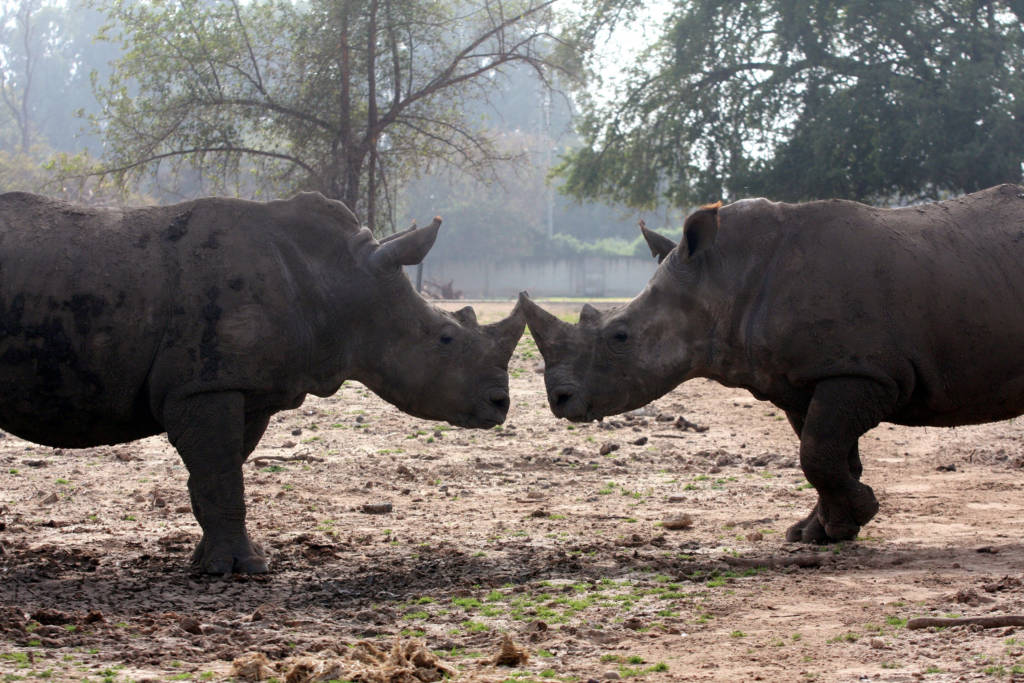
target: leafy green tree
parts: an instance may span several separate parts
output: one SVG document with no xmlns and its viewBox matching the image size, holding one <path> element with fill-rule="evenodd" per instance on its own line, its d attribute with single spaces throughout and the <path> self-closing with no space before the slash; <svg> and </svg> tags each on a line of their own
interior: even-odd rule
<svg viewBox="0 0 1024 683">
<path fill-rule="evenodd" d="M 789 201 L 833 196 L 887 202 L 971 191 L 998 183 L 1021 181 L 1024 153 L 1024 3 L 1018 1 L 937 0 L 931 3 L 891 0 L 676 0 L 662 34 L 623 75 L 621 84 L 609 98 L 585 97 L 580 128 L 586 144 L 568 155 L 560 169 L 569 192 L 579 197 L 611 197 L 640 207 L 667 201 L 682 207 L 709 200 L 761 194 Z M 591 42 L 634 17 L 643 4 L 632 0 L 592 0 L 591 21 L 580 30 L 579 40 Z"/>
<path fill-rule="evenodd" d="M 199 169 L 211 189 L 249 195 L 313 189 L 346 202 L 372 226 L 383 225 L 393 212 L 395 192 L 401 182 L 441 159 L 464 168 L 484 169 L 503 157 L 482 127 L 465 115 L 467 101 L 484 96 L 503 70 L 514 64 L 527 64 L 543 78 L 554 65 L 548 54 L 555 42 L 547 28 L 551 21 L 551 0 L 314 0 L 304 3 L 276 0 L 209 2 L 186 0 L 152 3 L 118 0 L 109 7 L 113 26 L 121 28 L 126 51 L 110 80 L 97 90 L 105 109 L 97 124 L 105 131 L 108 154 L 99 172 L 112 174 L 124 185 L 164 166 Z"/>
</svg>

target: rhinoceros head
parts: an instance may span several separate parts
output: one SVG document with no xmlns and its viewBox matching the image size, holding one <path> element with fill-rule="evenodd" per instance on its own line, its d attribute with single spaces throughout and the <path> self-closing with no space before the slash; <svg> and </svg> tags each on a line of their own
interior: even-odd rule
<svg viewBox="0 0 1024 683">
<path fill-rule="evenodd" d="M 379 242 L 369 239 L 358 251 L 356 258 L 364 279 L 363 319 L 358 324 L 361 330 L 366 323 L 370 332 L 361 341 L 352 375 L 380 396 L 405 412 L 421 418 L 446 421 L 464 427 L 489 428 L 504 421 L 509 405 L 507 365 L 526 324 L 518 305 L 509 317 L 497 323 L 479 325 L 472 307 L 465 307 L 453 313 L 436 308 L 416 292 L 402 270 L 402 266 L 417 264 L 424 258 L 436 239 L 441 220 L 436 218 L 429 226 L 409 231 Z"/>
<path fill-rule="evenodd" d="M 602 312 L 585 303 L 576 325 L 566 323 L 536 305 L 523 293 L 518 302 L 545 362 L 545 382 L 550 406 L 554 415 L 576 421 L 588 421 L 638 408 L 665 394 L 686 379 L 697 374 L 705 348 L 703 342 L 713 331 L 714 310 L 700 293 L 701 255 L 714 241 L 717 230 L 717 204 L 703 209 L 688 217 L 680 245 L 641 226 L 651 251 L 661 264 L 644 290 L 626 305 Z"/>
</svg>

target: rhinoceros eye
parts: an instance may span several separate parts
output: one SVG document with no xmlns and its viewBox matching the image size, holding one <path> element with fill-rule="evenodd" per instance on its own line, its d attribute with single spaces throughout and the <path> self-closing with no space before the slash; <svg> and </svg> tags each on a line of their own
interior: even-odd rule
<svg viewBox="0 0 1024 683">
<path fill-rule="evenodd" d="M 442 334 L 440 338 L 440 342 L 445 345 L 451 344 L 453 340 L 452 336 L 448 334 Z"/>
<path fill-rule="evenodd" d="M 613 334 L 613 338 L 616 342 L 623 343 L 627 341 L 629 337 L 628 332 L 620 330 Z"/>
</svg>

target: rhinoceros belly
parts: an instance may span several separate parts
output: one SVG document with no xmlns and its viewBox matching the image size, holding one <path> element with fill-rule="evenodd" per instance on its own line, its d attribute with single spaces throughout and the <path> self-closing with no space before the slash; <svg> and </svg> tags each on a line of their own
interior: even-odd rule
<svg viewBox="0 0 1024 683">
<path fill-rule="evenodd" d="M 62 447 L 81 447 L 124 442 L 161 432 L 149 409 L 146 382 L 146 371 L 152 358 L 153 336 L 128 324 L 114 326 L 115 320 L 101 314 L 95 315 L 85 324 L 81 312 L 70 312 L 64 307 L 46 302 L 41 305 L 31 297 L 15 296 L 0 299 L 0 429 L 40 444 Z"/>
</svg>

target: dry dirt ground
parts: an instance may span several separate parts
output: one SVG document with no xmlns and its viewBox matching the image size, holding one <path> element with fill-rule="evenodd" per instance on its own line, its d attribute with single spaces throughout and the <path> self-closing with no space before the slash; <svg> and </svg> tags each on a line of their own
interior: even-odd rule
<svg viewBox="0 0 1024 683">
<path fill-rule="evenodd" d="M 701 380 L 690 382 L 636 414 L 580 426 L 557 420 L 547 410 L 536 347 L 526 336 L 511 363 L 512 408 L 505 426 L 484 432 L 411 419 L 356 384 L 276 417 L 246 470 L 250 528 L 272 557 L 272 574 L 257 577 L 193 575 L 187 566 L 199 533 L 188 506 L 183 466 L 162 437 L 120 446 L 61 452 L 6 436 L 0 442 L 3 478 L 0 541 L 0 676 L 5 680 L 313 680 L 416 681 L 448 675 L 460 681 L 927 681 L 1024 680 L 1024 627 L 907 628 L 912 617 L 1024 615 L 1024 421 L 955 429 L 911 429 L 882 425 L 861 440 L 866 479 L 881 500 L 881 512 L 856 541 L 825 549 L 784 542 L 784 530 L 815 503 L 797 466 L 797 443 L 780 412 L 744 393 Z M 482 319 L 496 320 L 511 304 L 477 306 Z M 522 650 L 495 664 L 504 636 Z"/>
</svg>

